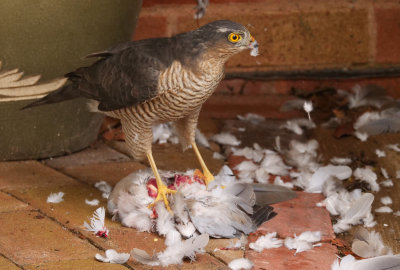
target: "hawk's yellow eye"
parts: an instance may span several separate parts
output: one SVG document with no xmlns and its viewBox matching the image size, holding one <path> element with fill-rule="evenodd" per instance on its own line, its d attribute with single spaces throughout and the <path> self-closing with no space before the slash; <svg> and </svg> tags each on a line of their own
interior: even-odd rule
<svg viewBox="0 0 400 270">
<path fill-rule="evenodd" d="M 238 34 L 233 33 L 229 34 L 228 38 L 230 42 L 236 43 L 242 39 L 242 37 Z"/>
</svg>

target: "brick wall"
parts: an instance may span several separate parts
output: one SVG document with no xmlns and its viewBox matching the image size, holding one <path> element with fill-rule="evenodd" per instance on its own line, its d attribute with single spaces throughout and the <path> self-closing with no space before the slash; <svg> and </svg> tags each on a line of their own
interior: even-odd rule
<svg viewBox="0 0 400 270">
<path fill-rule="evenodd" d="M 289 92 L 292 87 L 310 90 L 320 87 L 331 86 L 349 89 L 355 84 L 375 83 L 384 86 L 392 96 L 400 97 L 398 70 L 400 70 L 400 1 L 388 0 L 234 0 L 211 0 L 205 17 L 197 21 L 193 18 L 196 0 L 144 0 L 137 30 L 134 39 L 164 36 L 168 36 L 196 28 L 208 22 L 219 19 L 230 19 L 244 24 L 260 44 L 260 55 L 255 58 L 244 52 L 232 58 L 227 64 L 227 74 L 236 74 L 223 82 L 214 96 L 206 105 L 212 114 L 223 117 L 231 117 L 232 113 L 227 108 L 233 108 L 256 112 L 273 117 L 288 117 L 292 116 L 277 112 L 276 108 L 289 97 Z M 218 112 L 221 102 L 229 105 Z M 300 79 L 293 79 L 298 72 L 303 73 Z M 245 78 L 239 79 L 245 74 L 251 74 Z M 323 76 L 317 76 L 323 70 Z M 372 78 L 378 74 L 380 78 Z M 333 80 L 331 74 L 336 74 Z M 256 73 L 257 77 L 250 78 Z M 313 77 L 306 75 L 313 73 Z"/>
</svg>

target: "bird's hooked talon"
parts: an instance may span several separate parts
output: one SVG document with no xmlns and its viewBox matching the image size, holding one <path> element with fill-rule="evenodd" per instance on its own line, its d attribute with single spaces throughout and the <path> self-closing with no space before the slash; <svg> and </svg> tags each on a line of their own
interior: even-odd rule
<svg viewBox="0 0 400 270">
<path fill-rule="evenodd" d="M 167 198 L 167 194 L 174 194 L 177 192 L 176 190 L 168 189 L 166 185 L 162 184 L 163 185 L 158 186 L 158 191 L 157 196 L 153 203 L 149 204 L 148 206 L 149 208 L 153 208 L 157 202 L 162 200 L 166 206 L 167 210 L 170 212 L 172 211 L 170 207 L 169 208 L 169 203 Z"/>
<path fill-rule="evenodd" d="M 196 169 L 194 173 L 195 175 L 196 176 L 197 176 L 204 181 L 204 182 L 207 187 L 209 183 L 214 180 L 214 176 L 207 170 L 206 170 L 202 173 L 200 170 Z"/>
<path fill-rule="evenodd" d="M 205 184 L 208 186 L 209 183 L 214 180 L 214 176 L 208 171 L 204 171 L 206 172 L 203 172 L 204 176 Z"/>
</svg>

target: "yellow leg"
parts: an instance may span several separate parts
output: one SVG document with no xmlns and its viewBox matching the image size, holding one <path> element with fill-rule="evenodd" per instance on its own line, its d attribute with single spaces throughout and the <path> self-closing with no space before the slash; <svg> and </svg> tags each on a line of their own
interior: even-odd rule
<svg viewBox="0 0 400 270">
<path fill-rule="evenodd" d="M 172 190 L 167 188 L 167 186 L 163 183 L 159 174 L 154 160 L 151 151 L 150 151 L 146 154 L 153 172 L 155 176 L 158 190 L 157 196 L 154 202 L 155 203 L 150 204 L 149 207 L 153 207 L 154 206 L 156 202 L 163 200 L 165 204 L 168 211 L 171 211 L 168 200 L 166 195 L 168 194 L 172 194 L 176 193 L 176 190 Z"/>
<path fill-rule="evenodd" d="M 195 153 L 202 168 L 204 176 L 205 176 L 205 181 L 207 185 L 212 181 L 214 180 L 214 176 L 211 174 L 206 165 L 197 147 L 196 143 L 192 142 L 194 143 L 191 144 Z"/>
</svg>

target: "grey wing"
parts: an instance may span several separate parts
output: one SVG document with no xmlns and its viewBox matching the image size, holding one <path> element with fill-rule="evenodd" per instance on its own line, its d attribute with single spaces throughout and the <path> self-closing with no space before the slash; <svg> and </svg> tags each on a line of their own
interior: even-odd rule
<svg viewBox="0 0 400 270">
<path fill-rule="evenodd" d="M 66 75 L 73 83 L 79 92 L 81 96 L 99 101 L 99 110 L 105 111 L 109 111 L 139 104 L 157 95 L 158 83 L 158 78 L 161 71 L 167 67 L 157 58 L 150 54 L 140 50 L 140 47 L 129 47 L 119 51 L 115 52 L 106 52 L 102 55 L 98 54 L 96 55 L 104 57 L 89 67 L 84 67 Z"/>
</svg>

